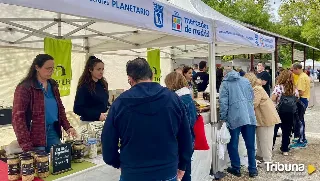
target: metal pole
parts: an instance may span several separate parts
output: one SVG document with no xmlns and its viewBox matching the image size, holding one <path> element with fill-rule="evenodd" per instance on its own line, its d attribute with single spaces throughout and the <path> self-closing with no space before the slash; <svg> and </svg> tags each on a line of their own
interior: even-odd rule
<svg viewBox="0 0 320 181">
<path fill-rule="evenodd" d="M 61 15 L 62 14 L 58 13 L 58 37 L 61 38 L 62 37 L 62 33 L 61 26 L 62 25 L 61 20 Z"/>
<path fill-rule="evenodd" d="M 307 52 L 307 48 L 305 46 L 304 49 L 304 61 L 303 59 L 304 63 L 304 71 L 306 66 L 305 63 L 306 65 L 306 58 L 307 54 L 306 56 Z"/>
<path fill-rule="evenodd" d="M 251 67 L 250 70 L 251 72 L 254 71 L 254 56 L 255 55 L 251 54 L 251 58 L 250 63 Z"/>
<path fill-rule="evenodd" d="M 211 128 L 212 132 L 211 133 L 212 142 L 211 146 L 212 152 L 212 169 L 215 179 L 220 179 L 225 176 L 225 174 L 220 172 L 219 171 L 218 165 L 219 162 L 217 149 L 218 147 L 217 133 L 219 128 L 220 120 L 218 120 L 217 111 L 216 87 L 216 64 L 215 55 L 216 55 L 215 51 L 216 33 L 216 28 L 215 21 L 213 21 L 213 42 L 209 44 L 209 58 L 210 78 L 209 77 L 210 84 L 209 82 L 210 88 L 210 110 Z"/>
<path fill-rule="evenodd" d="M 312 57 L 313 61 L 313 70 L 314 72 L 314 68 L 315 56 L 315 50 L 313 48 L 313 59 Z"/>
<path fill-rule="evenodd" d="M 88 54 L 90 54 L 89 39 L 90 38 L 86 37 L 84 39 L 84 46 L 85 44 L 84 48 L 86 53 L 85 54 L 85 61 L 87 61 L 90 55 Z"/>
<path fill-rule="evenodd" d="M 294 42 L 292 42 L 291 45 L 292 52 L 291 52 L 292 54 L 291 59 L 293 60 L 291 61 L 293 65 L 294 61 Z"/>
<path fill-rule="evenodd" d="M 272 86 L 275 86 L 275 81 L 276 73 L 275 68 L 276 70 L 276 59 L 275 61 L 276 57 L 276 52 L 278 50 L 275 50 L 275 52 L 272 53 L 272 64 L 271 62 L 272 66 L 272 70 L 273 68 L 272 75 Z"/>
<path fill-rule="evenodd" d="M 274 54 L 275 52 L 274 58 L 274 62 L 271 63 L 275 65 L 272 67 L 272 72 L 276 72 L 278 67 L 278 61 L 279 63 L 278 57 L 279 59 L 278 54 L 278 50 L 279 52 L 278 45 L 278 37 L 276 37 L 275 40 L 275 50 Z M 273 75 L 271 75 L 275 78 L 276 73 L 275 75 L 274 73 L 274 77 Z M 273 85 L 275 85 L 274 83 Z"/>
</svg>

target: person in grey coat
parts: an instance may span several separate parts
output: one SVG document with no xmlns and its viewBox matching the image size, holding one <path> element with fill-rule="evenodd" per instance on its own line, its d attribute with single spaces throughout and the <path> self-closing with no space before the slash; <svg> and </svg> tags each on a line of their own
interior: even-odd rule
<svg viewBox="0 0 320 181">
<path fill-rule="evenodd" d="M 254 95 L 253 89 L 249 81 L 245 78 L 241 77 L 239 73 L 235 71 L 230 68 L 225 68 L 225 76 L 221 85 L 219 97 L 220 109 L 220 120 L 225 121 L 229 130 L 231 137 L 230 141 L 227 146 L 227 148 L 231 162 L 231 167 L 226 170 L 233 175 L 240 177 L 241 176 L 240 167 L 240 159 L 238 150 L 239 138 L 240 132 L 242 135 L 246 146 L 248 157 L 249 166 L 248 167 L 250 177 L 256 177 L 258 174 L 255 157 L 255 142 L 256 120 L 253 103 Z"/>
</svg>

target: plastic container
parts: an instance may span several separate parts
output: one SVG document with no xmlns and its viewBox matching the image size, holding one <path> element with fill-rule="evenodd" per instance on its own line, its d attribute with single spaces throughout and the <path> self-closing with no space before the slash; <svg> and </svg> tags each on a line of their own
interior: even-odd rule
<svg viewBox="0 0 320 181">
<path fill-rule="evenodd" d="M 97 157 L 97 151 L 98 153 L 97 144 L 97 139 L 95 138 L 90 138 L 88 139 L 89 153 L 89 158 L 92 159 L 96 157 Z"/>
</svg>

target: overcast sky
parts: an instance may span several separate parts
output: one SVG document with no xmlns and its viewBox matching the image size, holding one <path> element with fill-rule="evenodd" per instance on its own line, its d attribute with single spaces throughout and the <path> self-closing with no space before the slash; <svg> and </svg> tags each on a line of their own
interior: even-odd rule
<svg viewBox="0 0 320 181">
<path fill-rule="evenodd" d="M 279 18 L 278 13 L 277 12 L 281 3 L 281 0 L 270 0 L 270 3 L 273 10 L 272 14 L 273 14 L 277 21 Z"/>
</svg>

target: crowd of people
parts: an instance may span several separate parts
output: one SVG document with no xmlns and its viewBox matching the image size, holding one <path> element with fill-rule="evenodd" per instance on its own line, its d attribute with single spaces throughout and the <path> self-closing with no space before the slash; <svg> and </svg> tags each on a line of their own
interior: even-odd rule
<svg viewBox="0 0 320 181">
<path fill-rule="evenodd" d="M 193 154 L 196 136 L 194 126 L 198 118 L 197 111 L 193 99 L 198 93 L 206 90 L 209 83 L 209 75 L 207 71 L 207 63 L 203 61 L 193 67 L 187 67 L 179 68 L 165 77 L 166 88 L 152 81 L 153 73 L 147 61 L 143 58 L 137 58 L 127 62 L 126 71 L 131 88 L 123 93 L 112 103 L 111 108 L 109 103 L 108 84 L 104 76 L 104 62 L 92 55 L 87 61 L 82 75 L 79 80 L 74 105 L 74 112 L 80 116 L 81 122 L 100 121 L 105 121 L 101 137 L 104 162 L 121 171 L 120 181 L 148 181 L 152 180 L 163 181 L 191 181 L 191 158 Z M 217 67 L 217 90 L 220 94 L 219 98 L 220 108 L 220 119 L 226 122 L 231 136 L 230 141 L 227 146 L 231 164 L 227 171 L 235 176 L 241 176 L 238 148 L 240 132 L 244 140 L 247 148 L 249 167 L 249 176 L 254 177 L 258 175 L 256 161 L 267 162 L 272 161 L 272 152 L 275 144 L 278 128 L 282 129 L 282 141 L 280 150 L 287 156 L 290 149 L 306 147 L 308 143 L 305 134 L 304 112 L 308 104 L 310 96 L 310 80 L 299 63 L 293 64 L 291 70 L 282 70 L 278 76 L 277 83 L 271 92 L 271 76 L 265 69 L 265 64 L 261 62 L 257 67 L 257 74 L 252 73 L 238 72 L 229 67 L 224 69 Z M 49 152 L 52 145 L 61 143 L 62 132 L 61 127 L 70 135 L 76 137 L 77 133 L 67 120 L 65 111 L 60 96 L 57 83 L 51 78 L 54 70 L 54 59 L 48 54 L 39 54 L 34 60 L 26 77 L 18 84 L 14 95 L 12 124 L 19 144 L 24 151 L 39 150 L 45 150 Z M 292 133 L 294 140 L 290 141 Z M 255 146 L 257 142 L 257 153 Z"/>
<path fill-rule="evenodd" d="M 259 174 L 257 171 L 256 158 L 261 166 L 266 162 L 271 162 L 278 130 L 281 126 L 282 131 L 281 150 L 284 156 L 288 156 L 290 149 L 305 148 L 308 142 L 305 135 L 305 127 L 304 114 L 307 107 L 310 96 L 310 78 L 303 70 L 301 64 L 297 63 L 293 64 L 290 70 L 282 70 L 279 74 L 276 85 L 271 90 L 271 76 L 265 69 L 265 64 L 261 61 L 257 67 L 257 73 L 246 73 L 243 77 L 237 72 L 230 68 L 225 69 L 225 76 L 221 86 L 219 102 L 220 102 L 220 118 L 227 123 L 230 132 L 231 138 L 230 142 L 227 147 L 231 162 L 231 167 L 226 170 L 235 176 L 241 176 L 240 167 L 240 160 L 238 152 L 238 148 L 239 134 L 242 134 L 247 150 L 249 167 L 248 168 L 250 177 L 254 177 Z M 255 150 L 255 141 L 257 145 L 257 153 Z"/>
</svg>

